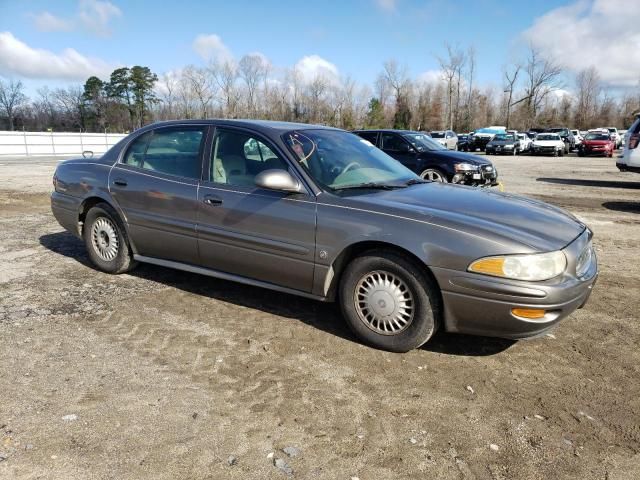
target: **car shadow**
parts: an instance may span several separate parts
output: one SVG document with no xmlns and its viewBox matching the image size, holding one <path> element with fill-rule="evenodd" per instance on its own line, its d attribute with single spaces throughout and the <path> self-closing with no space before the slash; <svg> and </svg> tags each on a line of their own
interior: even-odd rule
<svg viewBox="0 0 640 480">
<path fill-rule="evenodd" d="M 336 304 L 316 301 L 293 295 L 223 280 L 174 269 L 143 263 L 127 274 L 146 280 L 158 283 L 198 295 L 279 316 L 298 320 L 308 325 L 353 343 L 361 343 L 350 331 L 343 319 Z M 460 356 L 486 356 L 502 352 L 513 345 L 514 341 L 492 338 L 439 332 L 421 349 L 432 352 Z M 42 235 L 39 239 L 41 245 L 52 252 L 72 259 L 88 268 L 94 268 L 89 259 L 82 241 L 67 231 Z"/>
<path fill-rule="evenodd" d="M 617 211 L 623 212 L 640 214 L 640 202 L 624 201 L 611 201 L 602 203 L 602 206 L 607 209 Z"/>
<path fill-rule="evenodd" d="M 536 181 L 555 184 L 568 185 L 593 187 L 608 188 L 636 189 L 640 189 L 640 182 L 633 182 L 615 181 L 601 180 L 579 179 L 552 178 L 546 177 L 541 177 L 536 179 Z"/>
</svg>

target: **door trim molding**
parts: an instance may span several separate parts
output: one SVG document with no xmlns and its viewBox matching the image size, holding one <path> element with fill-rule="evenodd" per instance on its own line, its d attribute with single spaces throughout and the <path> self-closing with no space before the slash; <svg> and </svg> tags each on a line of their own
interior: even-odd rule
<svg viewBox="0 0 640 480">
<path fill-rule="evenodd" d="M 299 296 L 319 301 L 326 302 L 330 300 L 325 296 L 314 295 L 310 293 L 281 286 L 237 275 L 227 273 L 216 270 L 183 263 L 135 254 L 132 257 L 137 261 L 180 270 L 203 275 L 239 283 L 268 289 L 280 292 Z"/>
</svg>

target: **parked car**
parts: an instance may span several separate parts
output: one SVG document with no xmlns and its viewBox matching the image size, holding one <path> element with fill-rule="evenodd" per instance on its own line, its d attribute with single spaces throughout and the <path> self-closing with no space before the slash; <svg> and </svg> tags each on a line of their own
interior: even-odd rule
<svg viewBox="0 0 640 480">
<path fill-rule="evenodd" d="M 516 134 L 512 133 L 499 133 L 494 136 L 487 144 L 485 148 L 487 155 L 494 154 L 503 154 L 516 155 L 520 153 L 520 142 Z"/>
<path fill-rule="evenodd" d="M 610 157 L 612 157 L 615 147 L 615 143 L 607 130 L 599 131 L 589 132 L 584 139 L 578 153 L 581 158 L 588 155 L 600 155 Z"/>
<path fill-rule="evenodd" d="M 614 143 L 616 150 L 618 147 L 619 149 L 622 144 L 622 137 L 618 132 L 617 128 L 613 127 L 606 127 L 610 135 L 612 140 Z"/>
<path fill-rule="evenodd" d="M 484 151 L 488 142 L 498 133 L 506 133 L 506 128 L 499 126 L 492 126 L 490 127 L 482 128 L 474 131 L 471 140 L 471 151 L 475 151 L 477 150 Z"/>
<path fill-rule="evenodd" d="M 637 173 L 640 173 L 640 150 L 638 146 L 640 142 L 640 115 L 637 115 L 635 120 L 631 127 L 627 131 L 622 158 L 617 159 L 616 167 L 621 171 L 629 171 Z"/>
<path fill-rule="evenodd" d="M 450 130 L 443 131 L 431 131 L 430 134 L 431 137 L 446 148 L 450 150 L 457 150 L 458 140 L 456 133 Z"/>
<path fill-rule="evenodd" d="M 566 150 L 565 151 L 566 144 L 557 133 L 538 133 L 532 143 L 531 151 L 535 155 L 542 155 L 563 156 Z"/>
<path fill-rule="evenodd" d="M 570 152 L 576 148 L 575 143 L 575 139 L 570 129 L 563 127 L 558 128 L 550 128 L 545 130 L 545 132 L 550 133 L 554 133 L 558 134 L 564 143 L 564 153 L 568 154 Z"/>
<path fill-rule="evenodd" d="M 580 131 L 576 129 L 572 129 L 571 131 L 574 137 L 575 141 L 575 147 L 578 148 L 581 144 L 583 140 L 583 136 L 581 135 Z"/>
<path fill-rule="evenodd" d="M 468 134 L 460 134 L 462 135 L 458 135 L 458 149 L 459 151 L 468 152 L 471 150 L 470 139 L 470 135 Z"/>
<path fill-rule="evenodd" d="M 90 261 L 98 269 L 112 274 L 127 272 L 141 261 L 325 301 L 338 300 L 347 323 L 359 338 L 375 347 L 402 352 L 415 348 L 429 340 L 437 329 L 518 339 L 543 333 L 588 301 L 598 270 L 590 229 L 573 216 L 556 207 L 515 195 L 425 181 L 365 140 L 345 131 L 312 125 L 258 121 L 199 120 L 157 123 L 137 130 L 99 158 L 70 160 L 57 164 L 50 206 L 59 224 L 84 241 Z"/>
<path fill-rule="evenodd" d="M 520 151 L 523 152 L 529 152 L 530 148 L 531 148 L 532 140 L 526 133 L 517 133 L 520 145 Z"/>
<path fill-rule="evenodd" d="M 447 183 L 453 183 L 474 186 L 492 186 L 497 185 L 498 172 L 490 161 L 478 156 L 468 153 L 450 151 L 434 140 L 418 132 L 402 130 L 363 130 L 354 132 L 378 147 L 386 153 L 425 179 Z"/>
</svg>

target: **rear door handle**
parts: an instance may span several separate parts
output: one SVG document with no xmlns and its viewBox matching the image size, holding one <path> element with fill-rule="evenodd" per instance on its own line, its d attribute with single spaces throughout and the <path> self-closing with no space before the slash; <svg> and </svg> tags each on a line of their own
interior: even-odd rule
<svg viewBox="0 0 640 480">
<path fill-rule="evenodd" d="M 118 186 L 127 186 L 127 182 L 125 180 L 121 179 L 115 179 L 113 183 Z"/>
<path fill-rule="evenodd" d="M 205 195 L 203 200 L 205 204 L 212 205 L 221 205 L 224 201 L 219 197 L 212 195 Z"/>
</svg>

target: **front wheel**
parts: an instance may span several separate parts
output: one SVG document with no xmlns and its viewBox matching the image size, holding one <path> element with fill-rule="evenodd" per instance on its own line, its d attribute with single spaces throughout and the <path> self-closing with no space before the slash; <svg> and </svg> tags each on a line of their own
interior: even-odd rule
<svg viewBox="0 0 640 480">
<path fill-rule="evenodd" d="M 109 205 L 105 203 L 100 203 L 89 210 L 85 219 L 83 233 L 86 248 L 91 262 L 99 269 L 108 273 L 119 274 L 130 270 L 135 267 L 136 263 L 133 259 L 124 227 L 116 211 Z"/>
<path fill-rule="evenodd" d="M 424 170 L 420 175 L 423 179 L 436 182 L 444 183 L 448 183 L 447 177 L 444 173 L 437 169 L 433 168 L 429 168 Z"/>
<path fill-rule="evenodd" d="M 378 250 L 368 252 L 356 258 L 347 266 L 340 283 L 340 305 L 344 316 L 350 328 L 361 340 L 374 347 L 396 352 L 406 352 L 416 348 L 427 342 L 437 330 L 440 307 L 440 297 L 438 288 L 434 281 L 428 276 L 413 262 L 401 255 L 394 252 Z"/>
</svg>

